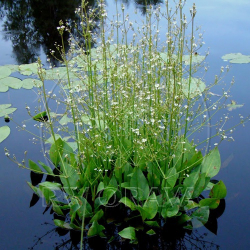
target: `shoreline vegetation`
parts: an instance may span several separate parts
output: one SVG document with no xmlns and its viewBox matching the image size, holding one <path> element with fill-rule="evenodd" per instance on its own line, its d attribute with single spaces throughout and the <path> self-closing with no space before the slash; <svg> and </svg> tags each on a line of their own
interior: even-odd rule
<svg viewBox="0 0 250 250">
<path fill-rule="evenodd" d="M 224 108 L 231 86 L 220 95 L 213 94 L 212 88 L 219 84 L 228 68 L 220 68 L 220 75 L 216 76 L 213 84 L 207 86 L 199 75 L 207 72 L 204 60 L 208 54 L 203 56 L 198 53 L 203 44 L 202 35 L 195 26 L 196 5 L 191 6 L 190 13 L 184 14 L 185 1 L 175 1 L 175 7 L 165 0 L 165 9 L 148 5 L 144 20 L 140 22 L 132 22 L 123 5 L 120 14 L 116 1 L 117 14 L 112 18 L 108 16 L 104 1 L 100 0 L 97 8 L 91 9 L 84 0 L 76 11 L 81 21 L 77 36 L 71 33 L 72 23 L 60 21 L 58 31 L 62 38 L 62 43 L 56 47 L 61 56 L 59 60 L 63 66 L 49 69 L 44 69 L 40 59 L 37 63 L 22 65 L 12 70 L 18 70 L 25 75 L 37 75 L 39 79 L 26 80 L 25 84 L 10 78 L 11 68 L 0 81 L 9 80 L 11 87 L 31 89 L 34 85 L 38 88 L 39 102 L 38 112 L 34 115 L 31 107 L 26 107 L 27 111 L 37 124 L 37 128 L 44 130 L 43 138 L 33 135 L 51 147 L 44 151 L 46 163 L 29 160 L 20 162 L 15 158 L 11 158 L 9 150 L 5 148 L 5 155 L 22 167 L 30 170 L 32 181 L 27 183 L 37 197 L 42 197 L 56 216 L 54 220 L 55 225 L 66 230 L 75 230 L 80 232 L 80 249 L 84 249 L 84 240 L 89 237 L 96 236 L 107 239 L 107 243 L 123 238 L 134 244 L 140 244 L 139 238 L 143 235 L 165 237 L 160 233 L 162 228 L 170 229 L 176 227 L 190 233 L 195 228 L 208 225 L 210 216 L 224 201 L 227 191 L 223 181 L 214 179 L 220 170 L 221 164 L 218 146 L 224 140 L 233 140 L 232 133 L 235 127 L 246 122 L 248 118 L 240 118 L 240 122 L 231 128 L 226 128 L 227 116 L 215 123 L 211 120 Z M 61 95 L 49 93 L 46 88 L 47 81 L 55 80 Z M 8 105 L 0 106 L 0 114 L 7 115 L 16 111 Z M 69 32 L 70 49 L 66 54 L 63 37 L 64 32 Z M 2 141 L 10 134 L 8 126 L 0 127 L 0 135 L 4 134 Z M 209 133 L 206 139 L 199 140 L 201 131 Z M 211 147 L 209 143 L 212 138 L 218 138 L 218 142 Z M 232 110 L 238 106 L 235 101 L 227 108 Z M 160 33 L 166 34 L 165 41 L 160 41 Z M 25 122 L 20 128 L 26 131 Z M 165 28 L 160 27 L 164 19 Z M 211 134 L 212 126 L 215 133 Z M 51 50 L 52 56 L 56 52 Z"/>
</svg>

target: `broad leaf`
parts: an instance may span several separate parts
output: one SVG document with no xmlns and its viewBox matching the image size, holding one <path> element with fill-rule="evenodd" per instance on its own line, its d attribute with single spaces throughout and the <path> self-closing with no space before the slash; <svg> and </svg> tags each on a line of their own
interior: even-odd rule
<svg viewBox="0 0 250 250">
<path fill-rule="evenodd" d="M 10 132 L 10 128 L 7 126 L 4 126 L 0 127 L 0 143 L 3 141 L 9 136 Z"/>
<path fill-rule="evenodd" d="M 205 157 L 204 158 L 201 165 L 201 173 L 206 173 L 206 176 L 211 178 L 218 174 L 219 170 L 220 170 L 221 162 L 219 151 L 217 147 L 212 150 L 211 150 L 209 154 Z"/>
<path fill-rule="evenodd" d="M 122 230 L 122 231 L 118 233 L 122 238 L 133 240 L 136 240 L 135 228 L 133 227 L 128 227 Z"/>
<path fill-rule="evenodd" d="M 98 235 L 105 229 L 105 227 L 101 225 L 99 225 L 97 221 L 96 222 L 95 220 L 91 226 L 88 231 L 88 235 L 89 237 L 93 236 Z"/>
<path fill-rule="evenodd" d="M 216 184 L 215 184 L 210 192 L 209 196 L 212 198 L 221 199 L 225 198 L 227 194 L 227 192 L 225 184 L 224 185 L 223 181 L 220 181 Z"/>
<path fill-rule="evenodd" d="M 133 196 L 139 201 L 146 200 L 149 194 L 149 186 L 147 180 L 144 175 L 140 169 L 136 167 L 134 170 L 133 176 L 132 176 L 130 181 L 130 185 L 129 189 L 131 190 Z"/>
</svg>

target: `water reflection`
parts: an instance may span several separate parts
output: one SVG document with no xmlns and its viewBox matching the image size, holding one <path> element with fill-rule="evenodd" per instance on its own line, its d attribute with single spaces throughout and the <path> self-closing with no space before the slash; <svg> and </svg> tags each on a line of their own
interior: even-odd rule
<svg viewBox="0 0 250 250">
<path fill-rule="evenodd" d="M 56 51 L 54 43 L 61 44 L 61 39 L 57 30 L 60 19 L 64 21 L 68 20 L 75 28 L 72 32 L 76 34 L 80 27 L 80 21 L 81 21 L 75 11 L 81 4 L 81 0 L 69 1 L 71 0 L 51 0 L 47 1 L 37 0 L 0 0 L 0 18 L 3 22 L 4 40 L 12 42 L 13 49 L 13 53 L 18 64 L 32 63 L 36 61 L 41 52 L 40 49 L 42 46 L 44 54 L 49 55 L 50 53 L 50 49 L 54 49 Z M 120 1 L 126 5 L 132 2 L 135 4 L 136 8 L 140 9 L 143 15 L 146 11 L 146 5 L 150 4 L 155 6 L 163 2 L 162 0 L 135 0 L 131 1 L 127 0 Z M 88 6 L 92 8 L 98 8 L 97 0 L 88 0 Z M 69 35 L 66 31 L 64 34 L 64 41 L 68 41 Z M 115 5 L 115 1 L 108 5 L 109 8 Z M 57 65 L 57 61 L 54 59 L 53 64 Z M 67 51 L 68 47 L 66 42 L 65 46 Z M 59 53 L 54 55 L 58 57 Z M 97 26 L 92 29 L 98 28 L 98 24 Z M 80 42 L 84 44 L 84 40 Z"/>
<path fill-rule="evenodd" d="M 75 12 L 76 8 L 81 5 L 81 0 L 72 1 L 68 0 L 63 1 L 59 0 L 41 1 L 43 0 L 0 0 L 0 6 L 1 20 L 4 20 L 3 28 L 4 34 L 4 38 L 7 42 L 9 39 L 12 43 L 14 56 L 18 64 L 30 63 L 36 61 L 40 53 L 40 48 L 42 47 L 45 54 L 48 55 L 51 49 L 55 48 L 55 43 L 61 44 L 61 39 L 57 29 L 60 20 L 67 20 L 71 23 L 75 22 L 77 28 L 80 22 L 79 18 Z M 96 7 L 96 0 L 88 1 L 90 6 L 94 8 Z M 69 35 L 66 31 L 64 34 L 64 41 L 68 41 Z"/>
</svg>

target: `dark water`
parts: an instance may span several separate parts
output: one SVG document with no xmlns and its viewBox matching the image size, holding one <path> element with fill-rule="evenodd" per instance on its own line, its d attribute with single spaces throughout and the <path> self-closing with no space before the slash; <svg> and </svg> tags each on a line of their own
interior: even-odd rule
<svg viewBox="0 0 250 250">
<path fill-rule="evenodd" d="M 39 160 L 43 161 L 40 143 L 32 143 L 33 136 L 23 131 L 17 131 L 16 124 L 12 122 L 8 124 L 12 131 L 10 136 L 0 145 L 0 200 L 1 204 L 0 213 L 0 249 L 26 249 L 34 247 L 34 249 L 54 249 L 57 244 L 62 244 L 69 239 L 69 235 L 60 238 L 54 230 L 55 228 L 49 212 L 43 214 L 44 208 L 39 202 L 35 207 L 29 208 L 32 192 L 25 182 L 30 180 L 29 172 L 19 168 L 4 156 L 4 146 L 21 161 L 24 156 L 24 150 L 28 151 L 27 159 Z M 1 8 L 0 35 L 0 65 L 29 63 L 35 61 L 39 55 L 45 64 L 49 49 L 54 48 L 54 42 L 59 40 L 56 28 L 60 19 L 76 19 L 74 9 L 79 5 L 79 1 L 29 1 L 0 1 Z M 218 220 L 218 232 L 215 236 L 203 227 L 198 234 L 208 233 L 204 240 L 209 243 L 199 247 L 203 249 L 216 249 L 210 245 L 211 241 L 222 249 L 250 249 L 249 235 L 250 231 L 250 219 L 249 214 L 250 198 L 249 194 L 250 186 L 250 164 L 248 159 L 250 148 L 250 124 L 246 124 L 245 127 L 239 125 L 233 135 L 235 142 L 224 142 L 219 146 L 223 166 L 217 178 L 223 180 L 227 187 L 226 208 L 224 213 Z M 249 0 L 240 0 L 236 1 L 228 0 L 220 1 L 212 0 L 208 1 L 201 0 L 196 1 L 197 11 L 196 23 L 203 26 L 205 44 L 202 51 L 210 47 L 210 54 L 207 59 L 210 69 L 205 78 L 208 83 L 212 82 L 215 74 L 219 74 L 220 67 L 227 64 L 220 58 L 225 54 L 239 52 L 243 54 L 250 55 L 249 43 L 250 39 L 250 20 L 249 16 L 250 4 Z M 233 64 L 230 71 L 224 80 L 228 85 L 234 75 L 236 82 L 231 91 L 232 99 L 245 106 L 232 112 L 225 110 L 220 114 L 228 113 L 232 124 L 238 121 L 238 113 L 246 117 L 250 112 L 250 82 L 249 78 L 250 64 Z M 25 110 L 25 104 L 31 107 L 36 105 L 36 96 L 33 91 L 11 89 L 5 93 L 0 93 L 0 104 L 9 103 L 18 108 L 14 117 L 17 122 L 30 119 Z M 139 13 L 143 13 L 144 6 L 132 1 L 126 1 L 133 20 L 133 11 L 136 5 Z M 30 120 L 26 123 L 28 130 L 38 133 L 34 126 L 34 122 Z M 107 1 L 110 14 L 115 12 L 114 6 L 115 0 Z M 187 14 L 193 2 L 187 2 Z M 0 121 L 0 126 L 6 125 L 2 117 Z M 95 6 L 95 2 L 91 1 L 91 5 Z M 224 86 L 223 84 L 215 92 Z"/>
</svg>

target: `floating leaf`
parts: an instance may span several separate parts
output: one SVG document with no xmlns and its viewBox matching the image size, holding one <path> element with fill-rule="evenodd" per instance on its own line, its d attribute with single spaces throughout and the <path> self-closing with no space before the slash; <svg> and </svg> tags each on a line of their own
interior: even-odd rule
<svg viewBox="0 0 250 250">
<path fill-rule="evenodd" d="M 232 100 L 230 105 L 229 103 L 227 106 L 228 111 L 231 111 L 238 108 L 243 107 L 243 104 L 236 104 L 236 102 Z"/>
<path fill-rule="evenodd" d="M 7 77 L 12 73 L 9 67 L 5 66 L 0 66 L 0 79 L 6 78 Z"/>
<path fill-rule="evenodd" d="M 67 125 L 65 124 L 69 123 L 73 121 L 71 117 L 70 119 L 67 115 L 65 115 L 60 119 L 59 123 L 62 125 Z"/>
<path fill-rule="evenodd" d="M 19 71 L 19 65 L 13 65 L 15 64 L 11 65 L 4 65 L 7 67 L 11 70 L 12 73 L 15 72 Z"/>
<path fill-rule="evenodd" d="M 17 108 L 10 108 L 11 104 L 1 104 L 0 107 L 0 117 L 3 117 L 14 112 Z"/>
<path fill-rule="evenodd" d="M 199 63 L 200 63 L 205 60 L 205 56 L 198 55 L 194 54 L 196 55 L 192 55 L 192 63 L 198 64 Z M 190 55 L 183 55 L 182 60 L 184 61 L 185 65 L 190 65 Z"/>
<path fill-rule="evenodd" d="M 222 55 L 222 59 L 226 61 L 229 60 L 230 63 L 237 63 L 241 64 L 246 63 L 250 63 L 250 56 L 248 55 L 243 55 L 240 53 L 229 53 L 231 54 L 227 54 L 223 56 Z"/>
<path fill-rule="evenodd" d="M 2 83 L 0 83 L 0 92 L 7 92 L 9 88 L 9 87 Z"/>
<path fill-rule="evenodd" d="M 199 95 L 205 90 L 206 86 L 204 82 L 200 79 L 192 77 L 191 76 L 190 88 L 190 92 L 189 89 L 189 79 L 183 79 L 182 84 L 182 90 L 185 96 L 188 97 L 188 93 L 190 93 L 189 97 L 192 98 L 198 95 Z"/>
<path fill-rule="evenodd" d="M 46 70 L 46 72 L 45 79 L 49 80 L 62 79 L 68 79 L 67 70 L 67 68 L 65 67 L 54 67 L 56 68 Z M 69 72 L 69 78 L 72 79 L 78 78 L 78 76 L 77 78 L 73 72 Z"/>
<path fill-rule="evenodd" d="M 0 79 L 0 87 L 3 84 L 14 89 L 20 89 L 22 86 L 22 81 L 19 79 L 15 77 L 5 77 L 7 78 Z"/>
<path fill-rule="evenodd" d="M 42 81 L 36 79 L 28 78 L 26 80 L 25 78 L 22 82 L 22 88 L 28 89 L 32 89 L 34 87 L 38 87 L 42 86 Z"/>
<path fill-rule="evenodd" d="M 0 143 L 3 141 L 9 136 L 10 132 L 10 128 L 7 126 L 4 126 L 0 127 Z"/>
<path fill-rule="evenodd" d="M 39 63 L 32 63 L 30 64 L 24 64 L 19 66 L 19 70 L 20 74 L 26 75 L 37 74 L 38 64 Z"/>
</svg>

